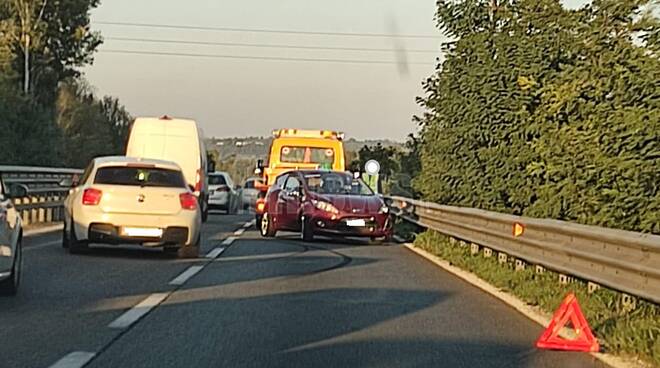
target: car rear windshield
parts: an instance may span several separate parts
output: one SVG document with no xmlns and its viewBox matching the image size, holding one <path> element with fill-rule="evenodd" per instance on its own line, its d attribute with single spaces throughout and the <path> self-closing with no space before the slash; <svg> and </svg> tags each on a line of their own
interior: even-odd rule
<svg viewBox="0 0 660 368">
<path fill-rule="evenodd" d="M 224 176 L 220 175 L 212 175 L 210 176 L 209 177 L 209 185 L 227 185 L 226 181 Z"/>
<path fill-rule="evenodd" d="M 104 167 L 97 170 L 94 182 L 95 184 L 116 185 L 151 187 L 163 187 L 186 188 L 186 183 L 182 173 L 180 171 L 167 169 L 147 167 L 131 167 L 121 166 L 119 167 Z"/>
<path fill-rule="evenodd" d="M 330 168 L 334 162 L 335 154 L 334 150 L 330 148 L 300 147 L 290 146 L 286 146 L 281 148 L 280 161 L 284 163 L 307 163 L 324 165 Z"/>
<path fill-rule="evenodd" d="M 305 175 L 305 179 L 308 189 L 313 192 L 320 194 L 337 195 L 350 195 L 371 196 L 375 193 L 360 179 L 355 178 L 349 174 L 334 172 L 327 172 L 329 173 L 313 174 L 309 174 Z"/>
</svg>

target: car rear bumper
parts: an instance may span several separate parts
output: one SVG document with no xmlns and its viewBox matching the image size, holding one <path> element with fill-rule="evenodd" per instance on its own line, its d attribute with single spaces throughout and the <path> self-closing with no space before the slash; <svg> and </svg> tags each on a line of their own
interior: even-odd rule
<svg viewBox="0 0 660 368">
<path fill-rule="evenodd" d="M 186 245 L 194 245 L 199 238 L 201 229 L 201 215 L 199 211 L 182 211 L 176 215 L 161 215 L 117 214 L 86 212 L 74 214 L 74 226 L 77 240 L 108 244 L 129 243 L 151 245 L 155 246 L 175 244 Z M 158 238 L 145 238 L 121 236 L 119 231 L 123 227 L 156 228 L 163 230 L 163 235 Z M 185 229 L 186 234 L 184 238 L 181 229 Z"/>
<path fill-rule="evenodd" d="M 221 208 L 225 209 L 228 207 L 229 201 L 229 196 L 225 193 L 221 194 L 216 194 L 209 197 L 208 202 L 209 206 L 215 208 Z"/>
<path fill-rule="evenodd" d="M 114 244 L 147 244 L 153 246 L 180 245 L 188 243 L 189 228 L 183 227 L 168 227 L 163 229 L 163 235 L 157 238 L 143 237 L 134 237 L 122 236 L 120 232 L 120 226 L 116 226 L 112 224 L 98 223 L 94 223 L 90 225 L 88 232 L 88 240 L 93 243 Z"/>
</svg>

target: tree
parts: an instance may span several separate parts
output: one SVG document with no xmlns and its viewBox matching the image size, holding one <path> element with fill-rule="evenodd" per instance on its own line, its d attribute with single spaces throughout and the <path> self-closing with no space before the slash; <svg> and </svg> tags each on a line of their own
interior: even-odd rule
<svg viewBox="0 0 660 368">
<path fill-rule="evenodd" d="M 87 84 L 78 80 L 69 80 L 60 90 L 57 102 L 57 123 L 64 135 L 64 161 L 67 166 L 76 167 L 85 167 L 93 157 L 122 154 L 126 151 L 124 147 L 129 123 L 132 119 L 121 105 L 114 99 L 106 97 L 100 101 L 96 98 Z"/>
<path fill-rule="evenodd" d="M 657 35 L 657 18 L 640 10 L 651 3 L 647 0 L 594 0 L 590 6 L 576 11 L 565 10 L 558 0 L 512 0 L 502 1 L 470 0 L 442 1 L 438 2 L 437 23 L 453 40 L 444 45 L 445 61 L 424 84 L 426 96 L 418 100 L 426 112 L 419 119 L 422 169 L 414 184 L 426 199 L 448 204 L 474 207 L 517 214 L 573 220 L 584 223 L 610 225 L 635 230 L 658 231 L 657 211 L 658 205 L 658 109 L 659 68 L 653 35 Z"/>
<path fill-rule="evenodd" d="M 99 0 L 71 0 L 65 1 L 43 0 L 1 0 L 0 5 L 0 16 L 4 29 L 4 37 L 11 40 L 14 53 L 13 68 L 23 81 L 23 89 L 26 94 L 30 91 L 42 102 L 49 103 L 56 99 L 58 84 L 71 77 L 79 76 L 78 68 L 93 61 L 93 53 L 102 41 L 99 34 L 89 30 L 89 12 L 98 5 Z"/>
</svg>

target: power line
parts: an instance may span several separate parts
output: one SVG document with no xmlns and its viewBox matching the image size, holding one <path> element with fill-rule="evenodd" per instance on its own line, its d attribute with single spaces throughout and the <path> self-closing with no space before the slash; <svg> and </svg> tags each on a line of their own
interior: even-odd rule
<svg viewBox="0 0 660 368">
<path fill-rule="evenodd" d="M 183 53 L 175 52 L 167 52 L 145 51 L 112 49 L 101 49 L 100 52 L 105 53 L 136 55 L 170 56 L 185 57 L 214 58 L 226 59 L 249 60 L 287 61 L 304 62 L 324 62 L 335 63 L 358 64 L 386 64 L 429 65 L 433 65 L 432 63 L 414 62 L 399 63 L 395 61 L 377 60 L 365 60 L 343 59 L 308 58 L 275 57 L 267 56 L 244 56 L 234 55 L 212 54 Z"/>
<path fill-rule="evenodd" d="M 121 22 L 98 21 L 94 24 L 117 26 L 153 28 L 169 29 L 192 30 L 212 31 L 233 32 L 265 33 L 278 34 L 318 35 L 335 36 L 366 37 L 393 38 L 406 38 L 429 39 L 440 39 L 440 36 L 431 35 L 409 34 L 391 34 L 369 33 L 333 32 L 309 31 L 278 30 L 270 29 L 257 29 L 241 28 L 219 27 L 198 26 L 178 25 L 142 23 Z"/>
<path fill-rule="evenodd" d="M 229 46 L 268 48 L 298 49 L 309 50 L 324 50 L 347 51 L 383 52 L 400 51 L 390 48 L 368 48 L 348 47 L 314 46 L 291 45 L 279 44 L 266 44 L 244 43 L 221 42 L 201 41 L 173 40 L 138 38 L 116 37 L 105 37 L 104 40 L 153 43 L 174 44 L 197 45 Z M 439 53 L 439 51 L 437 50 L 410 49 L 412 50 L 400 50 L 402 51 L 414 53 Z"/>
</svg>

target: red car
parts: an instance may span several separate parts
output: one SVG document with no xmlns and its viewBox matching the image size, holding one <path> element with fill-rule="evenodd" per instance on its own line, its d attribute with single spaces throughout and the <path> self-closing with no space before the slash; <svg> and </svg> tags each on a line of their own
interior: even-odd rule
<svg viewBox="0 0 660 368">
<path fill-rule="evenodd" d="M 337 235 L 355 237 L 384 238 L 389 242 L 392 235 L 392 222 L 388 208 L 382 199 L 377 195 L 362 181 L 345 172 L 310 170 L 299 170 L 288 172 L 279 176 L 266 195 L 266 205 L 260 226 L 262 237 L 274 237 L 281 230 L 300 232 L 303 241 L 312 241 L 315 235 Z"/>
</svg>

